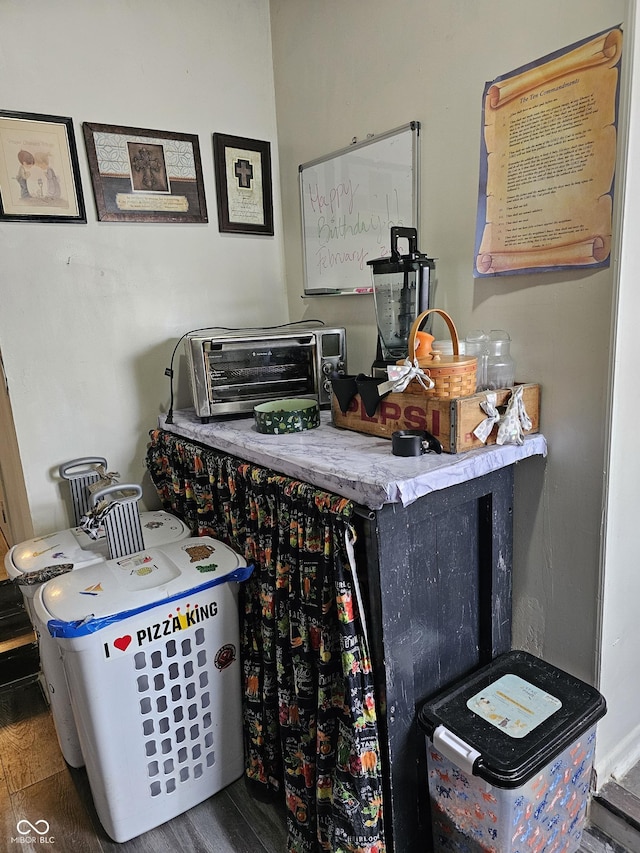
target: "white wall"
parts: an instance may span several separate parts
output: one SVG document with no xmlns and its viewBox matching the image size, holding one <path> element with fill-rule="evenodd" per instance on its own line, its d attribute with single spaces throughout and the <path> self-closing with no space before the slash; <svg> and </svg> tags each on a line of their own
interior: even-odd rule
<svg viewBox="0 0 640 853">
<path fill-rule="evenodd" d="M 277 155 L 274 166 L 275 237 L 227 235 L 218 232 L 211 135 L 216 131 L 270 141 L 275 154 L 277 146 L 268 0 L 135 0 L 31 0 L 0 0 L 0 104 L 3 109 L 73 117 L 88 224 L 0 223 L 0 344 L 6 369 L 28 493 L 36 533 L 67 527 L 68 519 L 52 469 L 70 458 L 99 454 L 128 481 L 141 482 L 147 434 L 170 399 L 164 372 L 177 339 L 188 329 L 210 325 L 248 326 L 286 322 Z M 83 121 L 198 134 L 209 218 L 208 224 L 97 223 L 81 125 Z M 180 377 L 178 403 L 189 404 Z M 153 504 L 153 494 L 147 483 L 145 500 Z"/>
<path fill-rule="evenodd" d="M 420 249 L 437 258 L 436 305 L 450 311 L 462 335 L 471 328 L 505 328 L 512 334 L 518 379 L 542 384 L 542 428 L 549 442 L 549 459 L 523 462 L 516 469 L 513 642 L 593 684 L 597 677 L 603 477 L 609 385 L 609 347 L 618 258 L 613 256 L 610 270 L 536 274 L 475 281 L 472 276 L 480 146 L 483 83 L 627 19 L 626 0 L 537 0 L 430 0 L 370 0 L 365 4 L 351 0 L 270 0 L 288 289 L 292 319 L 304 314 L 347 325 L 350 371 L 368 370 L 375 351 L 375 323 L 371 297 L 323 297 L 302 301 L 302 268 L 296 165 L 348 145 L 352 138 L 382 132 L 417 118 L 422 124 L 422 157 Z"/>
<path fill-rule="evenodd" d="M 629 98 L 632 103 L 628 145 L 619 293 L 615 339 L 613 397 L 608 465 L 607 521 L 603 552 L 604 556 L 603 612 L 601 646 L 601 689 L 608 701 L 609 712 L 599 727 L 598 749 L 602 779 L 613 771 L 619 778 L 639 757 L 640 731 L 638 662 L 640 645 L 640 574 L 638 570 L 640 547 L 640 527 L 638 523 L 640 460 L 635 445 L 640 413 L 640 397 L 637 392 L 636 372 L 638 329 L 640 314 L 640 260 L 638 256 L 637 235 L 640 224 L 640 86 L 640 42 L 637 16 L 635 26 L 628 29 L 627 44 L 629 63 L 633 62 Z"/>
<path fill-rule="evenodd" d="M 74 119 L 88 220 L 86 225 L 0 223 L 0 337 L 35 527 L 39 533 L 64 526 L 68 519 L 51 469 L 73 456 L 101 453 L 128 478 L 141 481 L 147 432 L 168 404 L 168 383 L 163 374 L 177 338 L 190 328 L 207 324 L 242 325 L 312 316 L 348 326 L 351 370 L 368 370 L 376 348 L 373 304 L 366 298 L 303 300 L 297 166 L 360 138 L 417 119 L 422 122 L 422 224 L 419 247 L 438 258 L 437 304 L 451 312 L 461 332 L 475 326 L 509 328 L 521 378 L 542 383 L 542 427 L 551 447 L 547 462 L 529 460 L 518 467 L 515 511 L 514 642 L 593 682 L 598 655 L 599 555 L 607 432 L 608 358 L 618 256 L 609 271 L 535 275 L 473 281 L 472 272 L 483 82 L 628 18 L 626 0 L 537 0 L 431 0 L 429 4 L 415 0 L 271 0 L 278 129 L 277 136 L 268 0 L 136 0 L 31 0 L 0 0 L 0 102 L 1 108 L 68 116 Z M 638 175 L 631 155 L 626 210 L 609 482 L 601 685 L 611 709 L 600 728 L 600 753 L 621 756 L 635 731 L 637 632 L 636 466 L 629 454 L 638 418 L 635 384 L 638 261 L 634 233 L 640 217 Z M 83 120 L 199 134 L 209 214 L 208 226 L 97 223 L 81 130 Z M 217 226 L 211 142 L 214 130 L 272 141 L 276 238 L 220 235 Z M 633 124 L 630 150 L 638 157 L 638 133 Z M 179 376 L 178 404 L 189 403 Z M 284 290 L 284 250 L 289 297 Z M 629 38 L 623 61 L 632 58 Z M 282 170 L 282 212 L 278 182 Z"/>
</svg>

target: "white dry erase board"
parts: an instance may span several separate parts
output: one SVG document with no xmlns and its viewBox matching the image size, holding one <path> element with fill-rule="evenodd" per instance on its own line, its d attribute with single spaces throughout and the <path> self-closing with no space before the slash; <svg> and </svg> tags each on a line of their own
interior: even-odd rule
<svg viewBox="0 0 640 853">
<path fill-rule="evenodd" d="M 304 261 L 304 289 L 306 296 L 350 292 L 370 292 L 372 286 L 371 271 L 366 262 L 390 254 L 390 230 L 392 226 L 418 227 L 419 122 L 413 122 L 383 134 L 377 135 L 326 156 L 299 166 L 302 230 Z"/>
</svg>

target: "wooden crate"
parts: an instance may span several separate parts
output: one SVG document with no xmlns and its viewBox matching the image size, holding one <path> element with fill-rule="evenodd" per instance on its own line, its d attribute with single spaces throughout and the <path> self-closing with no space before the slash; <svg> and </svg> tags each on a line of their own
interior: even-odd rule
<svg viewBox="0 0 640 853">
<path fill-rule="evenodd" d="M 390 439 L 395 430 L 418 429 L 427 430 L 437 438 L 446 452 L 458 453 L 485 446 L 472 432 L 486 416 L 479 404 L 486 399 L 487 392 L 480 392 L 466 397 L 454 398 L 437 398 L 422 394 L 410 394 L 405 392 L 390 394 L 381 401 L 373 417 L 368 417 L 359 394 L 354 397 L 346 414 L 342 413 L 334 395 L 332 395 L 332 417 L 334 426 Z M 524 406 L 533 426 L 527 434 L 537 433 L 539 429 L 540 401 L 540 385 L 522 383 Z M 496 390 L 498 409 L 503 412 L 511 394 L 511 389 Z M 498 427 L 495 425 L 485 444 L 490 445 L 496 443 Z"/>
</svg>

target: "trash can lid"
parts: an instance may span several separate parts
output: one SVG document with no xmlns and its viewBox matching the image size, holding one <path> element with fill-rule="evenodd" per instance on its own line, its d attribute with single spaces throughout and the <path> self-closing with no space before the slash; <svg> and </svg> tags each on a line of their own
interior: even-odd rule
<svg viewBox="0 0 640 853">
<path fill-rule="evenodd" d="M 58 576 L 42 585 L 35 597 L 34 604 L 38 618 L 47 626 L 52 636 L 69 638 L 85 636 L 134 615 L 224 582 L 245 580 L 252 572 L 242 557 L 225 544 L 210 537 L 195 537 L 138 552 L 127 556 L 102 562 Z"/>
<path fill-rule="evenodd" d="M 108 558 L 108 545 L 103 533 L 100 539 L 92 539 L 81 527 L 75 527 L 25 541 L 14 546 L 6 555 L 5 564 L 8 575 L 15 579 L 56 566 L 71 563 L 75 569 L 87 566 Z M 140 519 L 145 547 L 153 547 L 190 537 L 189 528 L 177 517 L 163 510 L 140 512 Z"/>
<path fill-rule="evenodd" d="M 439 738 L 441 732 L 451 733 L 467 747 L 472 761 L 470 772 L 499 787 L 515 789 L 526 782 L 606 713 L 605 699 L 595 688 L 563 671 L 524 651 L 513 651 L 505 654 L 425 702 L 418 712 L 418 724 L 430 739 Z"/>
</svg>

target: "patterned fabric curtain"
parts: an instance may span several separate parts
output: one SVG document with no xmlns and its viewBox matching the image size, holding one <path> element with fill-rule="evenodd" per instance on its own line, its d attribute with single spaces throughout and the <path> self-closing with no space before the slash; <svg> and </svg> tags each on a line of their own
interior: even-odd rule
<svg viewBox="0 0 640 853">
<path fill-rule="evenodd" d="M 290 853 L 340 852 L 384 853 L 381 765 L 371 665 L 357 602 L 357 582 L 351 571 L 344 538 L 351 535 L 352 502 L 306 484 L 158 430 L 152 432 L 146 463 L 164 507 L 181 517 L 196 534 L 211 535 L 231 545 L 257 568 L 243 587 L 242 646 L 244 677 L 244 724 L 248 778 L 285 797 Z"/>
</svg>

